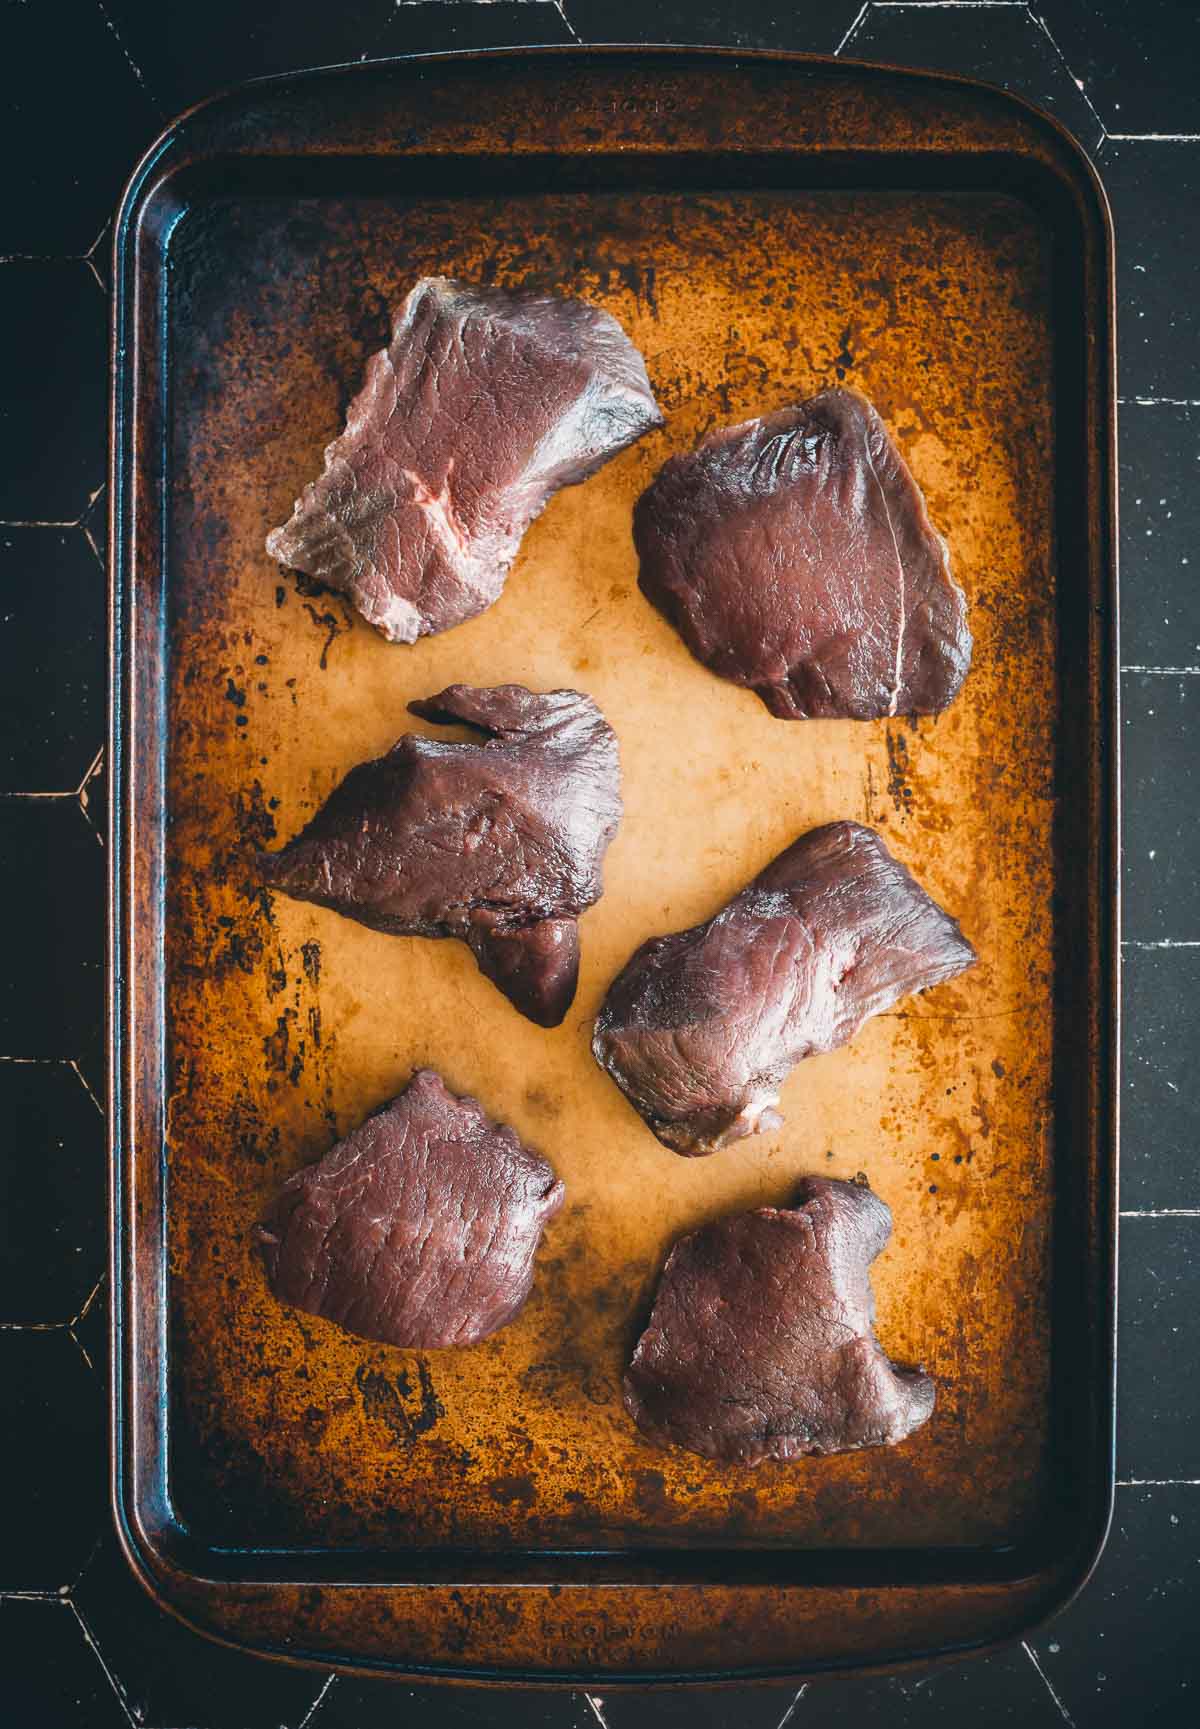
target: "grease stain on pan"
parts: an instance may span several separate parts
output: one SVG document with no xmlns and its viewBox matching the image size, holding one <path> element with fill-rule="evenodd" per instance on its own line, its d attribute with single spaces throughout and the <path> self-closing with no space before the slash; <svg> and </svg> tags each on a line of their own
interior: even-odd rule
<svg viewBox="0 0 1200 1729">
<path fill-rule="evenodd" d="M 1045 237 L 1028 211 L 1002 196 L 787 191 L 315 202 L 226 199 L 181 224 L 173 254 L 178 378 L 173 563 L 168 992 L 172 1057 L 170 1242 L 177 1507 L 200 1531 L 236 1543 L 601 1546 L 624 1542 L 876 1545 L 1013 1542 L 1035 1515 L 1044 1482 L 1051 1149 L 1043 1130 L 1050 1074 L 1051 882 L 1055 711 L 1052 402 Z M 668 425 L 553 502 L 530 530 L 502 599 L 480 618 L 408 650 L 385 644 L 332 595 L 303 593 L 266 558 L 263 537 L 317 467 L 386 318 L 417 274 L 439 272 L 581 293 L 612 310 L 644 352 Z M 906 451 L 972 606 L 976 664 L 955 707 L 930 724 L 782 723 L 698 666 L 637 590 L 629 513 L 660 462 L 712 426 L 806 397 L 840 376 L 875 399 Z M 339 777 L 411 726 L 404 704 L 455 680 L 584 686 L 604 708 L 621 742 L 627 816 L 606 860 L 606 897 L 583 918 L 581 991 L 566 1025 L 548 1034 L 519 1020 L 456 944 L 391 939 L 257 888 L 253 851 L 298 829 Z M 706 917 L 799 832 L 864 809 L 929 890 L 959 917 L 984 959 L 975 972 L 870 1024 L 849 1048 L 800 1066 L 784 1090 L 785 1129 L 707 1160 L 681 1161 L 656 1144 L 588 1055 L 588 1028 L 607 983 L 644 936 Z M 740 1475 L 647 1447 L 622 1411 L 621 1374 L 670 1240 L 720 1211 L 786 1200 L 801 1172 L 865 1173 L 895 1211 L 895 1237 L 875 1268 L 882 1342 L 897 1360 L 925 1361 L 940 1381 L 931 1425 L 898 1449 Z M 322 1323 L 303 1325 L 268 1294 L 248 1229 L 284 1178 L 387 1098 L 425 1062 L 541 1148 L 567 1182 L 567 1207 L 547 1232 L 529 1305 L 513 1324 L 468 1353 L 407 1354 L 368 1346 Z"/>
</svg>

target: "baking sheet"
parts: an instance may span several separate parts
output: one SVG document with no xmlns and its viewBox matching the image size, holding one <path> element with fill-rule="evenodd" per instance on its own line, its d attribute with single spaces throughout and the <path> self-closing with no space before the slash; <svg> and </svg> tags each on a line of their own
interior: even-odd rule
<svg viewBox="0 0 1200 1729">
<path fill-rule="evenodd" d="M 163 784 L 165 1431 L 162 1466 L 174 1520 L 216 1552 L 315 1555 L 349 1579 L 362 1550 L 394 1556 L 396 1578 L 420 1556 L 692 1552 L 923 1556 L 960 1551 L 966 1574 L 1034 1541 L 1062 1499 L 1051 1392 L 1054 1234 L 1064 1215 L 1055 1128 L 1063 1116 L 1063 987 L 1087 883 L 1063 879 L 1064 738 L 1073 737 L 1064 645 L 1084 572 L 1061 532 L 1062 375 L 1051 223 L 1006 185 L 951 186 L 729 184 L 379 193 L 327 172 L 319 190 L 220 183 L 180 204 L 165 271 Z M 339 600 L 276 568 L 261 543 L 318 463 L 400 298 L 426 272 L 581 295 L 615 314 L 643 353 L 668 426 L 552 502 L 528 533 L 502 599 L 479 619 L 410 648 L 386 644 Z M 786 724 L 699 666 L 637 591 L 630 508 L 661 462 L 716 425 L 783 406 L 839 381 L 864 391 L 881 411 L 921 486 L 969 600 L 975 664 L 957 703 L 940 719 Z M 255 886 L 253 853 L 292 835 L 352 765 L 422 726 L 404 707 L 454 681 L 580 687 L 597 699 L 620 738 L 626 817 L 605 863 L 606 896 L 583 918 L 580 992 L 564 1026 L 549 1033 L 520 1018 L 457 944 L 390 938 Z M 590 1059 L 589 1025 L 608 982 L 643 937 L 707 917 L 794 837 L 840 816 L 871 823 L 975 942 L 978 968 L 872 1022 L 847 1049 L 803 1063 L 783 1089 L 783 1129 L 692 1162 L 661 1148 Z M 731 1209 L 786 1202 L 800 1174 L 865 1175 L 894 1211 L 894 1238 L 874 1269 L 881 1341 L 896 1360 L 924 1363 L 939 1385 L 934 1419 L 901 1447 L 746 1471 L 648 1447 L 622 1412 L 619 1376 L 674 1237 Z M 546 1233 L 531 1301 L 517 1322 L 470 1352 L 407 1353 L 365 1343 L 272 1299 L 253 1248 L 252 1227 L 283 1180 L 394 1093 L 425 1064 L 543 1151 L 567 1183 L 567 1207 Z M 1059 545 L 1075 563 L 1063 601 Z"/>
</svg>

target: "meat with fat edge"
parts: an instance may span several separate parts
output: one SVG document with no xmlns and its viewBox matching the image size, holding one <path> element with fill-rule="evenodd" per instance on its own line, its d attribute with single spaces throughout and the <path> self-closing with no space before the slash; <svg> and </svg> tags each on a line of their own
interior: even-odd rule
<svg viewBox="0 0 1200 1729">
<path fill-rule="evenodd" d="M 625 1406 L 646 1438 L 661 1446 L 678 1445 L 711 1460 L 747 1465 L 898 1443 L 927 1421 L 935 1404 L 934 1382 L 921 1371 L 892 1364 L 874 1334 L 875 1307 L 868 1269 L 892 1233 L 890 1210 L 866 1185 L 808 1177 L 789 1208 L 764 1208 L 719 1220 L 677 1242 L 667 1261 L 648 1324 L 637 1345 L 624 1381 Z"/>
<path fill-rule="evenodd" d="M 363 387 L 350 405 L 345 431 L 326 448 L 323 474 L 306 486 L 289 521 L 268 535 L 267 550 L 278 561 L 347 594 L 363 616 L 389 640 L 406 642 L 447 629 L 481 612 L 497 599 L 526 529 L 556 490 L 582 481 L 644 433 L 662 424 L 641 356 L 612 316 L 580 300 L 529 292 L 477 287 L 440 276 L 419 280 L 397 313 L 389 346 L 370 357 Z"/>
<path fill-rule="evenodd" d="M 692 453 L 671 458 L 636 504 L 634 526 L 642 590 L 679 632 L 694 656 L 719 676 L 755 690 L 772 714 L 784 720 L 815 717 L 860 719 L 940 712 L 954 699 L 969 669 L 972 646 L 963 593 L 951 578 L 947 546 L 929 521 L 922 495 L 875 409 L 859 394 L 836 388 L 802 404 L 710 434 Z"/>
<path fill-rule="evenodd" d="M 713 918 L 688 930 L 651 939 L 638 949 L 608 990 L 595 1024 L 592 1051 L 660 1141 L 683 1155 L 708 1154 L 737 1139 L 780 1126 L 776 1107 L 782 1082 L 798 1061 L 847 1043 L 867 1019 L 909 994 L 951 978 L 973 964 L 977 956 L 956 922 L 930 898 L 872 828 L 841 821 L 809 832 L 787 848 Z"/>
<path fill-rule="evenodd" d="M 362 1337 L 412 1349 L 471 1345 L 509 1323 L 524 1306 L 532 1284 L 533 1262 L 545 1225 L 563 1205 L 564 1188 L 547 1162 L 521 1142 L 513 1128 L 492 1123 L 475 1098 L 453 1096 L 435 1072 L 421 1069 L 397 1098 L 363 1123 L 317 1162 L 291 1176 L 255 1233 L 271 1288 L 282 1301 L 325 1318 Z"/>
</svg>

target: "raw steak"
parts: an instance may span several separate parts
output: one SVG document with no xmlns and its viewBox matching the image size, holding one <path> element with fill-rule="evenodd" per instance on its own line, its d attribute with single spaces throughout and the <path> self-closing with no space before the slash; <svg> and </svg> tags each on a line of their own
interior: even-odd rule
<svg viewBox="0 0 1200 1729">
<path fill-rule="evenodd" d="M 928 1420 L 935 1404 L 935 1383 L 921 1371 L 892 1364 L 873 1333 L 875 1310 L 868 1269 L 891 1235 L 891 1211 L 866 1185 L 808 1177 L 790 1209 L 765 1208 L 722 1219 L 678 1241 L 666 1263 L 649 1323 L 635 1350 L 624 1384 L 626 1408 L 647 1438 L 662 1446 L 676 1444 L 710 1459 L 747 1465 L 898 1443 Z"/>
<path fill-rule="evenodd" d="M 583 481 L 614 455 L 662 422 L 641 357 L 612 316 L 576 299 L 476 287 L 439 276 L 419 280 L 396 315 L 390 346 L 369 358 L 364 386 L 349 408 L 345 432 L 325 449 L 324 473 L 304 489 L 290 521 L 267 536 L 267 551 L 277 560 L 346 593 L 362 613 L 388 640 L 406 642 L 450 628 L 482 611 L 497 599 L 526 529 L 558 488 Z"/>
<path fill-rule="evenodd" d="M 316 902 L 389 934 L 458 938 L 469 944 L 480 968 L 529 1019 L 549 1027 L 561 1022 L 574 996 L 579 965 L 578 916 L 602 894 L 601 862 L 621 818 L 620 777 L 616 737 L 592 699 L 574 690 L 536 695 L 516 684 L 484 690 L 455 684 L 429 700 L 409 704 L 411 711 L 437 723 L 462 723 L 486 735 L 482 743 L 444 741 L 405 734 L 386 756 L 354 767 L 301 833 L 278 853 L 260 855 L 263 880 L 295 897 Z"/>
<path fill-rule="evenodd" d="M 781 1082 L 801 1059 L 845 1044 L 868 1019 L 910 993 L 947 980 L 973 964 L 977 956 L 956 922 L 926 894 L 873 830 L 850 821 L 811 830 L 784 851 L 712 919 L 691 929 L 645 942 L 608 990 L 594 1028 L 593 1053 L 661 1141 L 684 1155 L 708 1154 L 737 1139 L 781 1126 L 776 1110 Z"/>
<path fill-rule="evenodd" d="M 543 1226 L 561 1208 L 565 1189 L 548 1163 L 520 1141 L 513 1128 L 493 1124 L 475 1099 L 451 1095 L 436 1072 L 420 1069 L 400 1095 L 311 1165 L 289 1178 L 256 1234 L 272 1289 L 281 1300 L 336 1323 L 353 1333 L 392 1345 L 420 1349 L 475 1344 L 512 1320 L 526 1303 Z"/>
<path fill-rule="evenodd" d="M 972 647 L 964 595 L 951 578 L 946 544 L 929 522 L 921 493 L 874 408 L 854 391 L 831 390 L 797 406 L 711 434 L 691 454 L 670 459 L 634 508 L 642 591 L 676 628 L 695 657 L 723 678 L 754 689 L 775 717 L 867 718 L 940 712 L 954 699 L 969 668 Z"/>
</svg>

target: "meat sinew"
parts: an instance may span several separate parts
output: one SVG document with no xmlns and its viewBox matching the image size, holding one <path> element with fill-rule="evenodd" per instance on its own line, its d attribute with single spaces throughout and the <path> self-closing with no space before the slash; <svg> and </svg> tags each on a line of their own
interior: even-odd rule
<svg viewBox="0 0 1200 1729">
<path fill-rule="evenodd" d="M 411 711 L 436 723 L 461 723 L 486 735 L 481 743 L 446 741 L 406 733 L 387 755 L 353 768 L 301 833 L 278 853 L 259 855 L 264 881 L 292 896 L 318 903 L 389 934 L 459 938 L 470 946 L 480 968 L 527 1018 L 547 1027 L 560 1024 L 575 994 L 579 961 L 578 916 L 602 895 L 602 860 L 622 815 L 617 739 L 593 700 L 574 690 L 535 694 L 516 684 L 486 690 L 455 684 L 431 699 L 410 704 Z"/>
<path fill-rule="evenodd" d="M 928 1420 L 935 1404 L 935 1384 L 922 1371 L 892 1364 L 873 1333 L 875 1310 L 868 1269 L 891 1235 L 891 1211 L 867 1186 L 821 1178 L 804 1179 L 791 1209 L 764 1208 L 720 1220 L 677 1242 L 666 1264 L 648 1325 L 636 1348 L 624 1382 L 626 1407 L 646 1438 L 662 1446 L 675 1444 L 710 1459 L 747 1465 L 898 1443 Z"/>
<path fill-rule="evenodd" d="M 594 1026 L 593 1052 L 661 1142 L 684 1155 L 708 1154 L 737 1139 L 781 1126 L 776 1106 L 782 1081 L 799 1060 L 847 1043 L 867 1020 L 908 994 L 947 980 L 973 964 L 977 956 L 956 922 L 929 897 L 870 827 L 841 821 L 809 832 L 787 848 L 713 918 L 688 930 L 649 940 L 639 948 L 610 987 Z"/>
<path fill-rule="evenodd" d="M 642 590 L 679 632 L 694 656 L 718 675 L 754 690 L 777 718 L 870 718 L 940 712 L 954 699 L 969 668 L 972 645 L 963 593 L 951 578 L 947 545 L 931 525 L 918 487 L 874 408 L 859 394 L 837 388 L 796 406 L 710 434 L 691 454 L 670 458 L 636 506 L 634 524 Z"/>
<path fill-rule="evenodd" d="M 471 1345 L 509 1323 L 524 1306 L 532 1284 L 534 1258 L 546 1223 L 561 1208 L 565 1189 L 547 1162 L 522 1143 L 513 1129 L 493 1123 L 473 1097 L 454 1097 L 435 1072 L 421 1069 L 397 1098 L 362 1124 L 320 1160 L 290 1177 L 256 1233 L 271 1287 L 280 1300 L 323 1317 L 363 1337 L 410 1349 Z"/>
<path fill-rule="evenodd" d="M 364 386 L 350 406 L 345 431 L 326 448 L 323 474 L 304 488 L 290 521 L 267 536 L 270 556 L 346 593 L 365 618 L 391 641 L 407 642 L 447 629 L 481 612 L 497 599 L 526 529 L 558 488 L 583 481 L 614 455 L 662 422 L 641 357 L 612 316 L 577 299 L 482 288 L 438 276 L 418 281 L 396 315 L 390 345 L 369 358 Z"/>
</svg>

